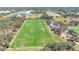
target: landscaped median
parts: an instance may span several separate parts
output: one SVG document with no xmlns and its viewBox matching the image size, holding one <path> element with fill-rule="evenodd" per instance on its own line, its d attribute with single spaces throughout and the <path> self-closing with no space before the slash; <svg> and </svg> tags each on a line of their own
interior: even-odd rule
<svg viewBox="0 0 79 59">
<path fill-rule="evenodd" d="M 43 19 L 33 19 L 29 20 L 25 20 L 25 21 L 18 32 L 17 32 L 16 36 L 15 36 L 10 44 L 10 48 L 18 48 L 31 47 L 35 47 L 44 46 L 49 43 L 56 43 L 60 42 L 60 37 L 56 35 L 52 32 L 51 32 L 46 23 Z"/>
</svg>

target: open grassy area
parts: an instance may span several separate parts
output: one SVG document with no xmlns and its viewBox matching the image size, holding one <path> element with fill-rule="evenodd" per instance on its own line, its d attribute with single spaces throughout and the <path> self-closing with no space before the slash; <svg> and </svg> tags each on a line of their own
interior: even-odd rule
<svg viewBox="0 0 79 59">
<path fill-rule="evenodd" d="M 68 27 L 68 29 L 73 30 L 79 34 L 79 26 L 71 26 L 73 27 Z"/>
<path fill-rule="evenodd" d="M 19 31 L 19 33 L 18 31 L 12 42 L 11 41 L 11 45 L 10 48 L 14 48 L 27 47 L 41 46 L 43 46 L 49 43 L 55 43 L 60 42 L 60 38 L 58 36 L 51 32 L 47 26 L 46 22 L 44 20 L 40 19 L 33 19 L 29 20 L 25 20 L 25 21 Z"/>
</svg>

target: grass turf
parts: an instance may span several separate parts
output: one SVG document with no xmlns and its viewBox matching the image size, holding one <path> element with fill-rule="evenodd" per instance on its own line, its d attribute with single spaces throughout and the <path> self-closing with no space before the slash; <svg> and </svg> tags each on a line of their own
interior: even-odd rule
<svg viewBox="0 0 79 59">
<path fill-rule="evenodd" d="M 19 31 L 16 35 L 14 39 L 12 40 L 14 40 L 11 44 L 10 48 L 14 48 L 27 47 L 39 46 L 43 46 L 49 43 L 55 43 L 60 42 L 60 38 L 52 32 L 53 33 L 50 32 L 47 26 L 47 25 L 44 20 L 40 19 L 33 19 L 31 20 L 25 20 L 25 21 Z"/>
<path fill-rule="evenodd" d="M 73 30 L 79 34 L 79 26 L 71 26 L 73 27 L 68 27 L 69 30 Z"/>
</svg>

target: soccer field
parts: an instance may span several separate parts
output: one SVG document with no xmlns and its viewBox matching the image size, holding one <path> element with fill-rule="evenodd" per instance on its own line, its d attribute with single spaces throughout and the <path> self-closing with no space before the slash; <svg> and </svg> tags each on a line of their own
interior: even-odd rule
<svg viewBox="0 0 79 59">
<path fill-rule="evenodd" d="M 11 43 L 10 48 L 19 48 L 26 47 L 30 47 L 43 46 L 49 43 L 56 43 L 60 42 L 60 38 L 52 32 L 51 32 L 47 26 L 46 22 L 42 19 L 32 19 L 30 20 L 25 20 L 25 21 L 18 32 L 17 33 L 15 37 L 14 37 L 12 42 Z"/>
</svg>

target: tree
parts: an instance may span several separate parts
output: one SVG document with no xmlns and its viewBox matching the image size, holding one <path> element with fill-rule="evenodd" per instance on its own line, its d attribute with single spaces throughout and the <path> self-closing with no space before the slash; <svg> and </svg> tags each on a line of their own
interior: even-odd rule
<svg viewBox="0 0 79 59">
<path fill-rule="evenodd" d="M 67 42 L 56 43 L 48 44 L 45 46 L 44 46 L 43 50 L 47 50 L 54 51 L 71 51 L 75 49 L 73 48 L 75 44 L 73 43 L 75 42 L 65 41 Z"/>
<path fill-rule="evenodd" d="M 41 17 L 43 19 L 52 19 L 53 17 L 48 15 L 48 14 L 45 13 L 47 12 L 44 12 Z"/>
</svg>

